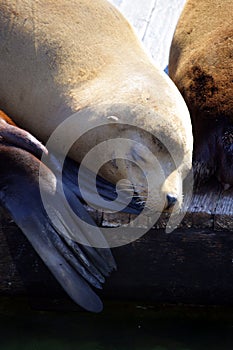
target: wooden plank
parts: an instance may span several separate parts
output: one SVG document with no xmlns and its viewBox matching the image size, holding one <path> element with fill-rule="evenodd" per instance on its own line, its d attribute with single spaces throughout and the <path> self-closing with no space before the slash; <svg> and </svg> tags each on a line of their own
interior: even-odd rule
<svg viewBox="0 0 233 350">
<path fill-rule="evenodd" d="M 120 6 L 123 1 L 124 0 L 109 0 L 109 2 L 113 3 L 115 6 L 120 7 Z"/>
<path fill-rule="evenodd" d="M 170 234 L 166 234 L 163 230 L 152 229 L 140 239 L 128 245 L 112 249 L 117 262 L 118 270 L 107 281 L 102 292 L 98 292 L 104 299 L 131 300 L 143 301 L 149 303 L 172 303 L 203 304 L 233 305 L 233 266 L 232 262 L 233 256 L 233 235 L 226 232 L 221 232 L 214 233 L 210 230 L 177 230 Z M 59 298 L 68 299 L 61 288 L 36 254 L 19 229 L 5 220 L 0 230 L 0 236 L 1 242 L 8 242 L 0 246 L 0 294 L 15 296 L 25 294 L 31 298 L 31 302 L 38 308 L 43 307 L 44 300 L 50 300 L 52 308 L 59 308 Z M 72 308 L 77 307 L 71 303 Z"/>
<path fill-rule="evenodd" d="M 233 266 L 232 262 L 233 252 L 233 236 L 227 233 L 215 234 L 206 231 L 196 230 L 185 231 L 177 230 L 170 234 L 166 234 L 162 231 L 151 230 L 142 238 L 133 244 L 119 248 L 114 251 L 118 267 L 118 272 L 113 275 L 108 281 L 103 291 L 103 295 L 107 297 L 135 300 L 145 300 L 150 302 L 169 303 L 210 304 L 233 304 L 233 283 L 232 278 Z"/>
<path fill-rule="evenodd" d="M 145 1 L 137 0 L 131 1 L 127 0 L 123 0 L 120 5 L 119 9 L 126 17 L 134 28 L 135 28 L 136 32 L 141 40 L 143 40 L 151 17 L 151 13 L 153 12 L 155 6 L 156 0 L 149 0 Z"/>
<path fill-rule="evenodd" d="M 193 198 L 187 214 L 189 220 L 185 218 L 179 228 L 171 233 L 165 233 L 167 219 L 166 215 L 162 216 L 154 228 L 149 230 L 145 235 L 133 243 L 113 249 L 113 253 L 117 261 L 118 269 L 107 281 L 101 294 L 104 299 L 135 300 L 153 303 L 222 304 L 233 304 L 233 237 L 228 230 L 232 228 L 232 191 L 222 192 L 214 181 L 199 187 Z M 50 307 L 56 309 L 60 308 L 59 299 L 66 300 L 72 309 L 77 307 L 68 298 L 35 252 L 19 229 L 15 226 L 11 219 L 2 212 L 0 222 L 0 295 L 26 295 L 30 298 L 32 306 L 38 308 Z M 99 213 L 95 214 L 99 224 L 110 227 L 128 224 L 130 217 L 126 215 L 116 216 Z M 135 232 L 136 227 L 128 228 L 129 233 Z M 221 232 L 213 230 L 221 228 Z M 224 220 L 220 217 L 225 213 Z M 230 221 L 230 227 L 227 226 Z"/>
<path fill-rule="evenodd" d="M 207 228 L 214 229 L 214 219 L 216 211 L 217 204 L 222 192 L 221 186 L 216 180 L 212 179 L 212 180 L 208 182 L 203 184 L 195 189 L 195 193 L 193 197 L 185 219 L 183 221 L 183 227 L 201 228 L 203 229 Z"/>
<path fill-rule="evenodd" d="M 218 201 L 216 208 L 216 213 L 214 221 L 214 228 L 217 230 L 226 230 L 233 231 L 233 190 L 232 188 L 227 191 L 222 192 L 222 193 Z"/>
<path fill-rule="evenodd" d="M 172 1 L 168 0 L 157 0 L 154 7 L 146 32 L 143 39 L 144 44 L 147 49 L 151 54 L 154 61 L 159 67 L 163 69 L 167 66 L 168 62 L 169 54 L 170 47 L 175 28 L 184 5 L 186 0 L 176 0 Z"/>
<path fill-rule="evenodd" d="M 116 5 L 129 21 L 144 44 L 146 50 L 158 66 L 162 69 L 164 69 L 168 63 L 169 51 L 172 38 L 177 22 L 186 0 L 149 0 L 145 1 L 137 0 L 111 0 L 111 2 Z"/>
</svg>

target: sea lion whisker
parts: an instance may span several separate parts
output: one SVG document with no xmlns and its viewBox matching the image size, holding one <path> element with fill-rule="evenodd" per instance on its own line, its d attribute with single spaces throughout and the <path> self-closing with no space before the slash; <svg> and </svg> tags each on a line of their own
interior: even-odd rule
<svg viewBox="0 0 233 350">
<path fill-rule="evenodd" d="M 146 202 L 144 201 L 140 201 L 136 203 L 139 205 L 145 205 Z"/>
<path fill-rule="evenodd" d="M 123 183 L 122 182 L 121 180 L 120 187 L 124 186 L 131 187 L 135 187 L 135 185 L 136 184 L 126 182 L 125 184 Z M 139 187 L 145 187 L 143 185 L 137 184 L 136 186 Z"/>
<path fill-rule="evenodd" d="M 140 199 L 144 201 L 146 201 L 146 197 L 143 197 L 139 195 L 134 195 L 132 196 L 126 197 L 126 199 Z"/>
<path fill-rule="evenodd" d="M 124 198 L 128 200 L 129 199 L 136 199 L 140 198 L 140 196 L 136 196 L 133 194 L 131 194 L 127 196 Z"/>
<path fill-rule="evenodd" d="M 117 192 L 126 193 L 134 193 L 134 190 L 132 189 L 118 189 Z"/>
</svg>

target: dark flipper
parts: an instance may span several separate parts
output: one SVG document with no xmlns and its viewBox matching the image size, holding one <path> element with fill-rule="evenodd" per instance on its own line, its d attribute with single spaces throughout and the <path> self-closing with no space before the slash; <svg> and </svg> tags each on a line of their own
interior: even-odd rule
<svg viewBox="0 0 233 350">
<path fill-rule="evenodd" d="M 68 261 L 63 256 L 61 251 L 57 249 L 57 244 L 53 244 L 59 240 L 59 236 L 51 238 L 50 235 L 51 233 L 46 226 L 46 233 L 44 225 L 34 218 L 26 218 L 26 220 L 21 220 L 14 214 L 16 209 L 13 209 L 12 217 L 13 217 L 15 221 L 22 230 L 34 248 L 37 252 L 66 292 L 76 303 L 85 309 L 92 312 L 100 312 L 104 308 L 100 299 L 87 283 L 76 270 L 72 268 Z"/>
<path fill-rule="evenodd" d="M 68 215 L 65 208 L 57 204 L 57 199 L 53 200 L 55 191 L 58 185 L 55 175 L 35 157 L 24 150 L 4 144 L 0 144 L 0 199 L 1 205 L 7 209 L 16 223 L 22 230 L 42 259 L 66 291 L 75 302 L 89 311 L 98 312 L 102 310 L 102 302 L 89 285 L 90 284 L 100 289 L 100 285 L 104 280 L 103 274 L 108 275 L 115 267 L 115 262 L 111 254 L 110 250 L 104 249 L 107 253 L 108 259 L 104 260 L 106 254 L 100 255 L 99 249 L 95 249 L 88 244 L 92 239 L 89 234 L 83 227 L 75 226 L 75 230 L 78 236 L 87 241 L 87 246 L 84 246 L 72 240 L 73 230 L 69 226 L 69 222 L 67 222 Z M 55 222 L 49 218 L 44 208 L 41 198 L 38 181 L 40 164 L 41 165 L 40 182 L 42 191 L 51 199 L 51 205 L 54 205 L 55 211 L 59 209 L 59 215 L 57 221 Z M 88 216 L 82 205 L 77 199 L 75 195 L 72 199 L 72 193 L 70 194 L 71 202 L 75 197 L 76 209 L 77 212 L 81 211 L 83 216 Z M 73 220 L 73 226 L 77 222 Z"/>
<path fill-rule="evenodd" d="M 39 255 L 66 291 L 75 302 L 89 311 L 98 312 L 102 310 L 102 302 L 90 287 L 101 288 L 105 280 L 116 267 L 115 261 L 101 230 L 97 227 L 79 199 L 83 200 L 77 181 L 78 166 L 73 161 L 66 159 L 63 169 L 58 158 L 50 154 L 46 159 L 51 160 L 48 167 L 35 157 L 41 158 L 43 152 L 48 155 L 46 148 L 30 134 L 19 128 L 3 113 L 0 118 L 0 204 L 7 209 L 16 223 L 20 227 Z M 108 203 L 116 199 L 121 206 L 125 203 L 123 197 L 117 197 L 115 186 L 97 176 L 96 181 L 99 194 L 106 200 L 106 209 L 108 209 Z M 82 181 L 85 193 L 94 206 L 98 206 L 98 201 L 93 194 L 92 185 L 89 180 L 92 175 L 87 169 Z M 130 213 L 138 214 L 142 208 L 132 201 L 123 211 Z M 45 210 L 48 204 L 49 210 Z"/>
</svg>

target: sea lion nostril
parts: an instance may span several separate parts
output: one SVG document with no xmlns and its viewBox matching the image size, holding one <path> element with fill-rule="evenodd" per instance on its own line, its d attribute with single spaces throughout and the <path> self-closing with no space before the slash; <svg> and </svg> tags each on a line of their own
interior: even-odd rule
<svg viewBox="0 0 233 350">
<path fill-rule="evenodd" d="M 175 195 L 171 194 L 167 194 L 166 199 L 167 197 L 167 209 L 172 207 L 176 204 L 177 200 L 177 197 Z"/>
</svg>

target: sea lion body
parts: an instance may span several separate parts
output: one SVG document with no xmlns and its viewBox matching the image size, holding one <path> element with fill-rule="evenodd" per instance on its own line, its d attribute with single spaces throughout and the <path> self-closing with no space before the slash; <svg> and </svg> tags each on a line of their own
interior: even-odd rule
<svg viewBox="0 0 233 350">
<path fill-rule="evenodd" d="M 178 91 L 168 77 L 154 66 L 143 50 L 132 28 L 115 7 L 105 0 L 64 0 L 52 1 L 42 0 L 35 2 L 28 0 L 3 0 L 0 5 L 0 39 L 1 43 L 0 68 L 1 79 L 0 86 L 0 95 L 1 107 L 23 128 L 28 130 L 39 139 L 45 143 L 56 128 L 73 113 L 77 113 L 77 128 L 81 124 L 92 125 L 96 120 L 108 124 L 101 128 L 91 130 L 89 134 L 74 144 L 70 154 L 75 161 L 81 162 L 87 151 L 104 140 L 117 137 L 130 138 L 146 146 L 157 156 L 165 174 L 165 181 L 161 182 L 148 155 L 140 147 L 135 151 L 130 144 L 124 153 L 136 154 L 136 158 L 140 160 L 140 165 L 148 174 L 155 170 L 154 183 L 151 190 L 151 200 L 146 204 L 155 211 L 159 202 L 166 204 L 168 193 L 177 199 L 180 206 L 182 201 L 182 181 L 191 167 L 192 147 L 192 133 L 188 110 Z M 140 197 L 145 198 L 146 178 L 126 161 L 117 159 L 103 167 L 99 174 L 116 184 L 120 178 L 129 178 Z M 64 142 L 73 136 L 71 128 L 64 133 Z M 161 143 L 154 142 L 153 133 L 160 139 Z M 118 126 L 112 122 L 112 117 L 119 121 Z M 172 158 L 167 148 L 173 151 Z M 132 130 L 131 125 L 135 126 L 137 130 Z M 114 154 L 109 155 L 114 158 Z"/>
<path fill-rule="evenodd" d="M 222 183 L 233 185 L 233 160 L 232 156 L 233 142 L 233 120 L 232 116 L 233 106 L 233 62 L 232 58 L 233 48 L 233 2 L 229 0 L 188 0 L 178 23 L 171 46 L 169 65 L 169 74 L 181 92 L 188 106 L 192 119 L 194 138 L 194 159 L 203 179 L 210 173 L 215 173 Z"/>
</svg>

